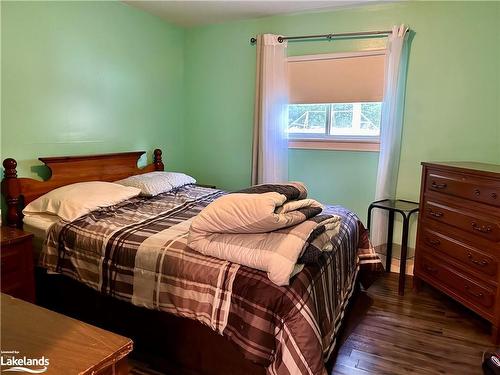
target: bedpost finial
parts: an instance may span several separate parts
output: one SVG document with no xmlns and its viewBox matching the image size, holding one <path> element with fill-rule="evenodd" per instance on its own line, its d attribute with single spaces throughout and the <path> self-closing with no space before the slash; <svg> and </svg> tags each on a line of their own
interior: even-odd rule
<svg viewBox="0 0 500 375">
<path fill-rule="evenodd" d="M 16 167 L 17 169 L 17 163 L 15 159 L 11 158 L 8 158 L 3 161 L 4 173 L 4 177 L 7 178 L 16 178 L 17 176 L 17 172 Z"/>
<path fill-rule="evenodd" d="M 7 207 L 6 217 L 7 225 L 11 227 L 22 227 L 22 221 L 19 208 L 19 201 L 20 195 L 17 177 L 17 169 L 16 171 L 17 164 L 16 160 L 12 158 L 8 158 L 3 161 L 4 173 L 4 178 L 2 181 L 2 193 L 5 199 Z"/>
<path fill-rule="evenodd" d="M 162 153 L 161 149 L 155 149 L 153 155 L 154 153 L 153 163 L 154 161 L 155 170 L 158 171 L 163 171 L 164 169 L 164 165 L 162 161 Z"/>
</svg>

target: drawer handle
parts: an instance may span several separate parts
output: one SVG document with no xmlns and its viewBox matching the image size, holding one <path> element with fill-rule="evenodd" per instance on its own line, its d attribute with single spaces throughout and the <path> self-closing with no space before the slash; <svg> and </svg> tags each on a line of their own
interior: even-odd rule
<svg viewBox="0 0 500 375">
<path fill-rule="evenodd" d="M 481 298 L 485 295 L 481 292 L 476 293 L 471 290 L 469 285 L 465 285 L 465 290 L 466 290 L 468 294 L 472 295 L 472 296 L 477 298 Z"/>
<path fill-rule="evenodd" d="M 488 265 L 490 263 L 485 259 L 484 259 L 480 261 L 474 259 L 472 253 L 469 252 L 467 255 L 467 256 L 471 262 L 475 264 L 483 267 Z"/>
<path fill-rule="evenodd" d="M 436 239 L 432 239 L 427 237 L 426 238 L 427 243 L 433 246 L 438 246 L 440 245 L 440 241 Z"/>
<path fill-rule="evenodd" d="M 434 211 L 431 209 L 429 209 L 429 214 L 434 217 L 441 217 L 445 214 L 444 213 L 436 211 Z"/>
<path fill-rule="evenodd" d="M 433 187 L 431 188 L 438 189 L 444 189 L 448 186 L 447 185 L 446 183 L 436 183 L 434 180 L 431 185 Z"/>
<path fill-rule="evenodd" d="M 428 265 L 424 265 L 425 270 L 427 270 L 429 272 L 433 273 L 437 273 L 438 271 L 438 269 L 430 266 Z"/>
<path fill-rule="evenodd" d="M 477 222 L 472 222 L 471 225 L 472 225 L 472 229 L 483 233 L 490 233 L 492 230 L 491 226 L 487 225 L 482 225 L 482 226 L 476 223 Z"/>
<path fill-rule="evenodd" d="M 492 199 L 497 199 L 498 196 L 497 193 L 494 192 L 492 193 L 491 194 Z"/>
<path fill-rule="evenodd" d="M 481 193 L 479 189 L 475 188 L 477 189 L 474 189 L 474 195 L 477 197 L 479 197 Z"/>
</svg>

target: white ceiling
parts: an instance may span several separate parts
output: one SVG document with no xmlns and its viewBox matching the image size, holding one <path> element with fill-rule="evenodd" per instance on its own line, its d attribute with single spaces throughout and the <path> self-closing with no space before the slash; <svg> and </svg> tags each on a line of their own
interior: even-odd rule
<svg viewBox="0 0 500 375">
<path fill-rule="evenodd" d="M 314 0 L 304 1 L 292 1 L 288 0 L 274 1 L 257 0 L 249 1 L 236 1 L 231 0 L 221 1 L 202 1 L 180 0 L 173 1 L 167 0 L 146 1 L 138 0 L 121 0 L 128 4 L 160 17 L 173 24 L 184 27 L 188 27 L 237 20 L 257 18 L 275 15 L 295 13 L 309 11 L 327 10 L 366 4 L 372 2 L 381 2 L 374 0 L 355 0 L 345 1 L 341 0 L 319 1 Z"/>
</svg>

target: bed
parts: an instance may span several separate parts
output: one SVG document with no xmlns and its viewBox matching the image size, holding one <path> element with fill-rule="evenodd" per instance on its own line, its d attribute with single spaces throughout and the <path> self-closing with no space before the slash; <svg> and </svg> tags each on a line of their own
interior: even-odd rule
<svg viewBox="0 0 500 375">
<path fill-rule="evenodd" d="M 7 221 L 9 225 L 21 227 L 35 234 L 38 249 L 44 244 L 43 251 L 36 255 L 39 266 L 37 291 L 39 302 L 49 307 L 131 336 L 143 353 L 150 353 L 176 374 L 210 374 L 233 373 L 256 374 L 326 374 L 325 364 L 334 349 L 346 308 L 359 280 L 367 286 L 380 269 L 380 262 L 368 243 L 366 231 L 353 213 L 339 206 L 330 206 L 326 209 L 342 218 L 339 234 L 332 241 L 334 250 L 293 277 L 289 286 L 280 287 L 272 283 L 264 272 L 202 255 L 187 247 L 185 235 L 191 219 L 207 205 L 225 193 L 219 190 L 190 184 L 152 198 L 136 197 L 111 207 L 90 213 L 70 223 L 62 222 L 51 217 L 23 220 L 20 210 L 30 202 L 55 188 L 82 181 L 115 181 L 133 175 L 164 169 L 161 150 L 154 150 L 152 163 L 142 168 L 137 168 L 137 162 L 144 152 L 135 152 L 87 156 L 47 158 L 40 158 L 53 173 L 46 182 L 17 177 L 15 159 L 4 160 L 5 176 L 1 188 L 8 206 Z"/>
</svg>

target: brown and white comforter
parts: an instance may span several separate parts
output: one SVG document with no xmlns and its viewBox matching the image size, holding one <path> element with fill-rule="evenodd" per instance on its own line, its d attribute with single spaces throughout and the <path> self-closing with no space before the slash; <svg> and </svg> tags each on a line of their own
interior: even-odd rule
<svg viewBox="0 0 500 375">
<path fill-rule="evenodd" d="M 311 247 L 320 252 L 332 250 L 331 240 L 338 232 L 341 219 L 338 215 L 320 215 L 324 206 L 312 199 L 307 199 L 307 190 L 301 182 L 281 184 L 263 184 L 221 197 L 210 204 L 196 216 L 192 222 L 188 238 L 188 246 L 204 254 L 267 272 L 269 279 L 279 286 L 289 285 L 290 278 L 302 270 L 304 264 L 298 264 L 299 257 Z"/>
<path fill-rule="evenodd" d="M 45 243 L 40 262 L 46 269 L 67 275 L 101 292 L 146 308 L 159 310 L 199 321 L 230 340 L 248 359 L 267 367 L 268 374 L 325 374 L 324 362 L 332 351 L 345 308 L 359 271 L 362 280 L 381 268 L 380 261 L 369 244 L 366 232 L 354 214 L 340 207 L 327 207 L 324 212 L 340 216 L 339 234 L 332 239 L 333 250 L 321 256 L 316 264 L 307 266 L 290 280 L 290 286 L 278 286 L 270 281 L 264 272 L 200 254 L 187 246 L 187 237 L 192 218 L 213 200 L 225 194 L 221 191 L 194 186 L 187 186 L 152 198 L 134 198 L 115 206 L 97 210 L 71 223 L 58 223 L 53 226 Z"/>
</svg>

